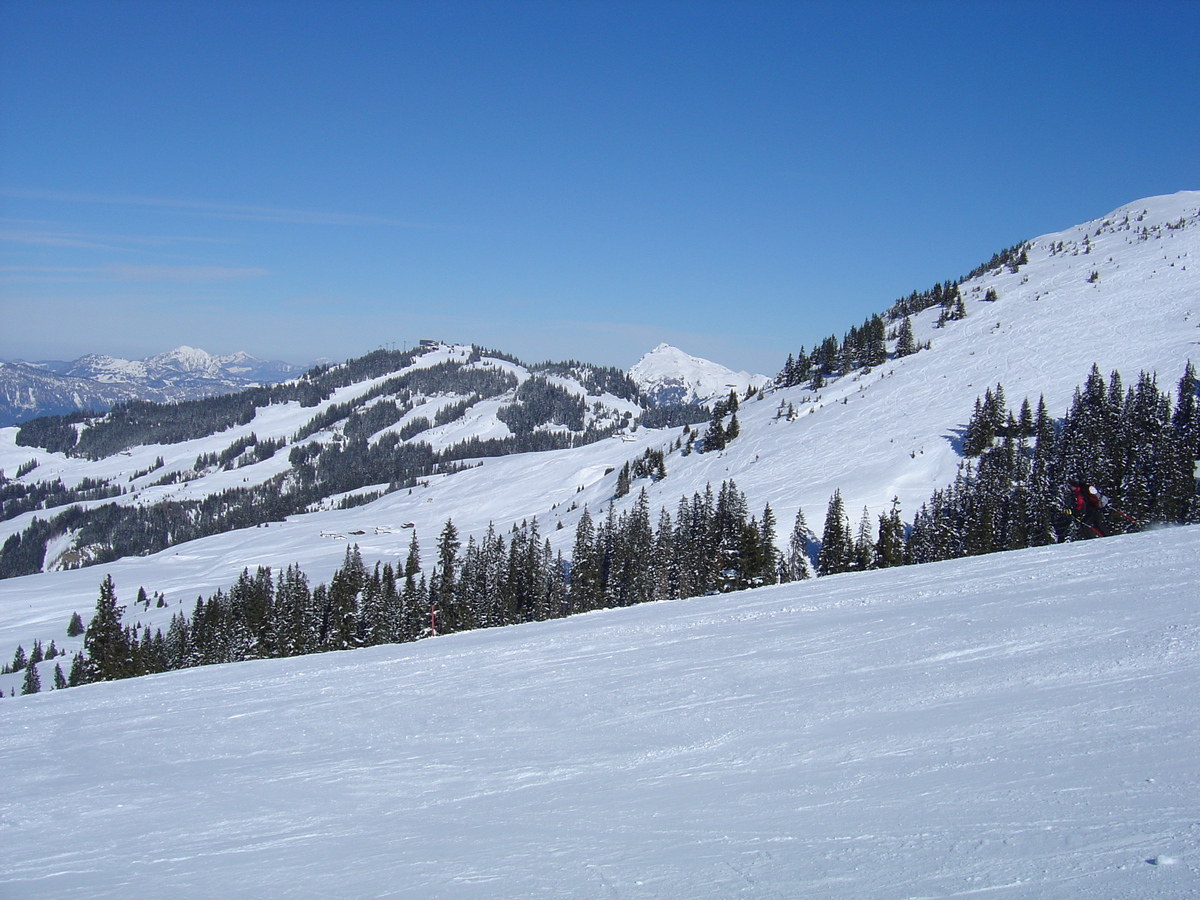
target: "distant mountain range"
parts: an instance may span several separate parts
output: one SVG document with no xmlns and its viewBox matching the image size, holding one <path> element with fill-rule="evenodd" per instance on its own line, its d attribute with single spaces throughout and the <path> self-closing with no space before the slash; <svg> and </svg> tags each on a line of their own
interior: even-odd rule
<svg viewBox="0 0 1200 900">
<path fill-rule="evenodd" d="M 242 352 L 217 357 L 199 349 L 184 346 L 139 361 L 92 353 L 72 361 L 0 362 L 0 427 L 17 424 L 43 415 L 60 415 L 81 410 L 104 411 L 122 400 L 141 399 L 165 402 L 199 398 L 287 380 L 305 371 L 307 366 L 258 359 Z"/>
<path fill-rule="evenodd" d="M 120 401 L 135 399 L 169 402 L 235 392 L 249 387 L 277 383 L 293 378 L 310 368 L 276 360 L 261 360 L 243 352 L 216 356 L 197 348 L 185 346 L 137 361 L 100 354 L 88 354 L 72 361 L 0 361 L 0 427 L 19 424 L 41 416 L 63 415 L 82 410 L 105 411 Z M 649 407 L 701 405 L 726 396 L 732 390 L 741 395 L 770 383 L 769 376 L 736 372 L 663 343 L 644 355 L 628 372 Z"/>
</svg>

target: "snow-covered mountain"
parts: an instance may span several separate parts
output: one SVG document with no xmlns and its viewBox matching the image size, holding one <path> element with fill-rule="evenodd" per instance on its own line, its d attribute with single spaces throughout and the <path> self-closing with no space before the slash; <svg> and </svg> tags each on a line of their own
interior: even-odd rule
<svg viewBox="0 0 1200 900">
<path fill-rule="evenodd" d="M 279 361 L 261 360 L 242 352 L 218 357 L 192 347 L 182 346 L 171 351 L 140 360 L 130 360 L 105 355 L 91 354 L 72 361 L 0 362 L 0 426 L 15 424 L 43 415 L 60 415 L 81 410 L 103 411 L 122 399 L 135 399 L 169 402 L 232 392 L 252 386 L 279 382 L 300 374 L 306 368 Z"/>
<path fill-rule="evenodd" d="M 785 527 L 801 508 L 818 534 L 829 497 L 839 490 L 852 520 L 865 507 L 873 518 L 898 500 L 906 518 L 957 474 L 962 436 L 975 400 L 1001 382 L 1011 408 L 1044 395 L 1050 415 L 1061 416 L 1094 363 L 1105 373 L 1118 369 L 1131 384 L 1139 371 L 1155 372 L 1164 388 L 1174 386 L 1189 359 L 1200 362 L 1200 311 L 1196 306 L 1200 244 L 1200 191 L 1134 202 L 1099 219 L 1027 243 L 1027 264 L 992 268 L 961 284 L 967 316 L 939 327 L 936 307 L 911 317 L 915 338 L 929 349 L 830 381 L 817 391 L 805 386 L 777 389 L 740 405 L 741 436 L 723 452 L 685 455 L 676 447 L 681 430 L 635 428 L 638 402 L 607 392 L 622 389 L 619 377 L 577 374 L 542 371 L 530 386 L 557 384 L 583 411 L 583 419 L 565 426 L 544 398 L 521 403 L 539 414 L 512 420 L 528 432 L 525 440 L 576 444 L 549 452 L 470 456 L 465 442 L 514 440 L 514 429 L 499 416 L 534 372 L 509 360 L 477 357 L 470 347 L 440 346 L 416 358 L 403 370 L 355 380 L 347 368 L 330 370 L 329 377 L 347 375 L 313 407 L 296 400 L 256 409 L 251 417 L 190 440 L 132 446 L 95 460 L 16 444 L 17 429 L 0 429 L 0 467 L 10 478 L 23 466 L 38 465 L 19 480 L 120 485 L 125 494 L 109 501 L 134 506 L 199 500 L 235 488 L 265 485 L 291 470 L 295 447 L 331 450 L 368 425 L 370 447 L 392 439 L 448 452 L 469 465 L 421 479 L 415 488 L 386 493 L 390 475 L 367 472 L 372 479 L 274 527 L 242 530 L 108 565 L 122 584 L 141 584 L 189 599 L 228 586 L 245 564 L 304 564 L 313 578 L 327 579 L 339 565 L 343 549 L 320 535 L 366 531 L 357 540 L 367 561 L 401 557 L 408 541 L 399 526 L 412 522 L 421 536 L 435 535 L 450 518 L 464 538 L 535 517 L 556 548 L 568 552 L 583 507 L 627 509 L 638 493 L 614 497 L 621 465 L 655 449 L 665 451 L 667 478 L 644 482 L 654 519 L 659 509 L 732 478 L 757 510 L 768 502 Z M 99 573 L 84 568 L 32 577 L 52 586 L 53 604 L 23 626 L 0 615 L 0 655 L 20 641 L 53 638 L 72 611 L 92 608 Z M 62 508 L 27 511 L 0 523 L 0 542 L 56 515 Z M 259 459 L 250 446 L 228 465 L 196 466 L 201 458 L 216 458 L 250 437 L 282 448 Z M 388 387 L 390 379 L 440 376 L 451 367 L 462 386 Z M 0 580 L 0 604 L 26 595 L 26 578 Z M 79 549 L 66 534 L 46 556 L 45 568 L 61 567 L 63 555 Z M 379 497 L 355 509 L 336 509 L 346 493 Z M 579 443 L 587 429 L 610 429 L 605 440 Z M 487 379 L 487 389 L 470 387 L 474 379 Z"/>
<path fill-rule="evenodd" d="M 1200 884 L 1194 837 L 1200 788 L 1193 766 L 1199 649 L 1192 610 L 1200 530 L 1189 527 L 951 562 L 862 573 L 360 651 L 214 667 L 13 699 L 0 762 L 15 784 L 0 802 L 1 820 L 15 822 L 0 883 L 7 896 L 86 883 L 100 896 L 175 889 L 210 895 L 229 883 L 268 893 L 281 871 L 312 892 L 425 896 L 941 896 L 995 890 L 1013 897 L 1186 897 Z M 1096 220 L 1027 242 L 1023 256 L 986 268 L 960 285 L 965 318 L 949 320 L 933 307 L 910 317 L 918 353 L 901 357 L 889 336 L 886 362 L 741 400 L 739 436 L 719 452 L 684 452 L 683 430 L 637 426 L 640 405 L 625 373 L 566 366 L 540 369 L 442 344 L 418 355 L 368 357 L 296 382 L 293 397 L 213 413 L 221 427 L 184 435 L 163 427 L 150 442 L 122 443 L 138 422 L 72 426 L 85 454 L 17 444 L 17 428 L 0 429 L 0 465 L 11 485 L 120 486 L 120 497 L 63 498 L 0 521 L 0 547 L 73 506 L 163 509 L 261 486 L 283 497 L 382 447 L 445 454 L 446 465 L 397 490 L 397 473 L 368 465 L 354 486 L 318 497 L 301 512 L 87 568 L 69 568 L 90 552 L 78 521 L 50 538 L 42 573 L 0 580 L 0 659 L 36 640 L 74 654 L 82 641 L 65 633 L 72 612 L 89 615 L 102 577 L 112 576 L 128 619 L 161 630 L 250 567 L 299 565 L 313 582 L 328 582 L 353 541 L 367 564 L 402 561 L 416 533 L 424 572 L 436 561 L 435 537 L 451 519 L 463 544 L 534 518 L 552 550 L 569 554 L 583 510 L 630 512 L 644 487 L 650 516 L 732 478 L 757 513 L 767 502 L 784 525 L 801 510 L 818 533 L 831 493 L 874 517 L 898 500 L 907 517 L 955 476 L 974 400 L 1000 382 L 1013 409 L 1026 397 L 1061 417 L 1093 364 L 1132 383 L 1144 369 L 1171 390 L 1189 360 L 1200 363 L 1200 191 L 1134 202 Z M 623 464 L 661 451 L 666 474 L 618 497 Z M 73 811 L 68 817 L 40 811 L 49 784 Z M 132 606 L 139 585 L 163 601 Z M 0 690 L 20 690 L 21 675 L 7 674 Z"/>
<path fill-rule="evenodd" d="M 629 370 L 629 374 L 652 405 L 657 407 L 702 404 L 726 397 L 732 390 L 742 397 L 751 388 L 757 389 L 769 383 L 771 379 L 766 376 L 733 371 L 719 364 L 690 355 L 666 343 L 662 343 L 646 354 Z"/>
<path fill-rule="evenodd" d="M 227 355 L 212 355 L 200 349 L 182 346 L 173 350 L 140 360 L 129 360 L 103 355 L 88 355 L 74 361 L 61 374 L 104 382 L 129 382 L 162 389 L 206 386 L 215 383 L 237 388 L 251 384 L 272 383 L 292 377 L 303 371 L 303 367 L 279 361 L 260 360 L 241 351 Z"/>
</svg>

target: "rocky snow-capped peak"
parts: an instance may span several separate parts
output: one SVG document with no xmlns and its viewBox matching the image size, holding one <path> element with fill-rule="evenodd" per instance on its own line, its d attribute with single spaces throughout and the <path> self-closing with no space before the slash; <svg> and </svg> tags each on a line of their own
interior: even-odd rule
<svg viewBox="0 0 1200 900">
<path fill-rule="evenodd" d="M 662 343 L 644 355 L 629 371 L 629 375 L 655 407 L 706 403 L 716 398 L 726 396 L 732 390 L 743 396 L 751 387 L 756 389 L 769 383 L 771 379 L 763 375 L 752 375 L 744 371 L 735 372 L 719 364 L 690 355 L 666 343 Z"/>
</svg>

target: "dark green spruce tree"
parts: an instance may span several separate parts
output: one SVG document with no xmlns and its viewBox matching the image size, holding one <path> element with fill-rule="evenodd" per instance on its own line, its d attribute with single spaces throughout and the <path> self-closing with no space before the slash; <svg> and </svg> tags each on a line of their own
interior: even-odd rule
<svg viewBox="0 0 1200 900">
<path fill-rule="evenodd" d="M 120 623 L 125 608 L 118 605 L 112 578 L 110 574 L 102 581 L 94 615 L 88 625 L 84 637 L 85 677 L 87 681 L 104 681 L 120 679 L 131 676 L 131 662 L 128 636 Z"/>
<path fill-rule="evenodd" d="M 823 576 L 850 571 L 854 561 L 854 542 L 839 489 L 835 491 L 829 502 L 817 562 L 817 573 Z"/>
<path fill-rule="evenodd" d="M 35 664 L 28 664 L 25 669 L 25 675 L 21 692 L 22 696 L 41 692 L 41 683 L 37 665 Z"/>
</svg>

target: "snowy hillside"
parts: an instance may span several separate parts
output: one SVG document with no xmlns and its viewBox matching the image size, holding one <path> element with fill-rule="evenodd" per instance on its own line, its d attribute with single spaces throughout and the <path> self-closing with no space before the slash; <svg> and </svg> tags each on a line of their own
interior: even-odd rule
<svg viewBox="0 0 1200 900">
<path fill-rule="evenodd" d="M 421 477 L 417 484 L 353 509 L 330 509 L 340 496 L 282 522 L 213 536 L 91 568 L 0 580 L 0 658 L 35 639 L 78 650 L 63 634 L 71 612 L 89 613 L 103 575 L 111 573 L 125 602 L 141 587 L 164 593 L 168 605 L 139 613 L 142 624 L 165 629 L 172 614 L 232 582 L 243 567 L 300 565 L 314 580 L 328 580 L 351 542 L 360 546 L 366 564 L 403 559 L 415 526 L 427 571 L 434 558 L 433 539 L 450 518 L 464 542 L 493 524 L 502 531 L 534 517 L 555 548 L 570 553 L 574 529 L 585 506 L 597 515 L 614 499 L 620 468 L 649 450 L 666 451 L 666 478 L 639 481 L 629 496 L 615 500 L 618 512 L 628 509 L 644 486 L 654 522 L 658 510 L 732 477 L 756 513 L 769 501 L 783 537 L 799 508 L 819 534 L 828 498 L 839 489 L 853 522 L 865 505 L 876 516 L 898 498 L 906 518 L 956 474 L 961 436 L 977 396 L 1002 381 L 1010 406 L 1044 394 L 1052 415 L 1061 416 L 1094 362 L 1104 374 L 1118 368 L 1130 384 L 1140 369 L 1157 372 L 1162 387 L 1172 389 L 1188 359 L 1200 361 L 1197 255 L 1200 251 L 1200 192 L 1187 192 L 1133 203 L 1102 219 L 1030 242 L 1026 265 L 996 268 L 961 285 L 968 316 L 937 329 L 938 309 L 913 317 L 915 336 L 931 348 L 828 383 L 816 393 L 803 387 L 780 389 L 741 403 L 741 435 L 722 452 L 684 455 L 673 447 L 682 431 L 619 427 L 637 413 L 637 404 L 613 395 L 590 396 L 573 375 L 541 375 L 586 402 L 586 426 L 619 426 L 613 437 L 569 449 L 464 460 L 470 469 Z M 377 389 L 383 377 L 343 386 L 314 408 L 292 402 L 260 408 L 251 420 L 214 435 L 180 443 L 144 445 L 94 461 L 15 445 L 15 429 L 0 429 L 0 467 L 12 477 L 22 465 L 38 464 L 19 481 L 101 479 L 130 489 L 117 503 L 144 505 L 160 500 L 197 500 L 234 487 L 262 485 L 291 470 L 290 454 L 297 444 L 339 446 L 349 420 L 337 421 L 260 461 L 248 450 L 235 467 L 196 467 L 198 456 L 220 454 L 251 435 L 288 444 L 304 422 Z M 481 400 L 450 421 L 434 426 L 437 411 L 470 398 L 453 393 L 429 394 L 371 439 L 372 445 L 421 418 L 430 426 L 411 439 L 442 449 L 468 438 L 492 439 L 512 432 L 497 416 L 505 396 Z M 47 549 L 46 569 L 67 564 L 78 542 L 68 533 Z M 446 346 L 420 357 L 417 367 L 470 359 L 469 348 Z M 481 359 L 470 366 L 528 381 L 530 371 L 501 359 Z M 46 511 L 35 511 L 0 523 L 0 542 L 20 533 Z M 389 475 L 382 473 L 351 494 L 386 491 Z M 534 432 L 565 434 L 566 427 L 547 422 Z"/>
<path fill-rule="evenodd" d="M 616 443 L 631 440 L 630 424 L 641 410 L 637 402 L 582 383 L 590 374 L 540 370 L 536 373 L 505 359 L 480 357 L 469 347 L 441 344 L 413 357 L 405 368 L 345 384 L 311 406 L 292 399 L 255 408 L 247 420 L 190 440 L 135 446 L 92 459 L 18 445 L 16 428 L 0 429 L 0 468 L 15 484 L 31 486 L 62 482 L 68 489 L 84 483 L 109 485 L 124 492 L 115 498 L 68 495 L 59 507 L 22 512 L 0 523 L 0 542 L 70 506 L 93 508 L 107 504 L 141 508 L 168 503 L 196 503 L 230 490 L 261 489 L 271 494 L 297 485 L 293 452 L 308 456 L 324 450 L 344 467 L 351 448 L 361 446 L 369 466 L 373 451 L 399 444 L 422 447 L 435 454 L 471 444 L 589 440 L 588 434 L 617 433 Z M 502 465 L 528 484 L 511 488 L 536 512 L 549 487 L 539 474 L 544 463 L 556 471 L 575 466 L 570 453 L 522 455 L 515 471 L 507 457 L 485 459 L 486 468 L 421 477 L 418 498 L 409 490 L 392 493 L 393 509 L 378 522 L 400 540 L 400 525 L 415 515 L 425 527 L 432 513 L 444 517 L 444 508 L 432 509 L 428 491 L 433 485 L 460 484 L 459 475 L 477 471 L 493 484 L 493 465 Z M 340 529 L 342 511 L 330 510 L 355 494 L 375 495 L 395 487 L 396 476 L 382 469 L 366 469 L 355 489 L 317 495 L 308 508 L 331 511 L 302 517 L 306 522 L 325 521 L 309 537 Z M 96 546 L 67 532 L 49 548 L 43 567 L 48 571 L 70 566 L 94 553 Z M 481 511 L 504 493 L 484 489 L 472 478 L 468 504 Z M 329 544 L 318 537 L 314 545 L 298 550 L 303 558 L 322 557 Z M 233 546 L 248 548 L 259 530 L 232 536 Z M 565 412 L 539 400 L 546 390 L 568 407 Z M 576 466 L 567 477 L 563 494 L 576 490 Z M 604 441 L 590 453 L 607 458 Z M 595 482 L 604 472 L 599 473 L 578 476 Z M 351 519 L 347 531 L 355 530 L 361 515 Z M 268 543 L 280 533 L 267 531 Z M 396 519 L 394 509 L 403 509 L 403 518 Z M 543 410 L 542 420 L 530 417 Z"/>
<path fill-rule="evenodd" d="M 1196 765 L 1196 724 L 1200 719 L 1200 636 L 1194 611 L 1200 570 L 1200 528 L 1190 527 L 937 564 L 858 574 L 364 650 L 206 668 L 3 700 L 0 766 L 7 775 L 0 808 L 5 837 L 0 892 L 5 898 L 296 896 L 442 898 L 906 898 L 986 895 L 1017 899 L 1193 898 L 1200 889 L 1200 778 Z M 4 606 L 6 623 L 18 604 L 10 593 Z"/>
<path fill-rule="evenodd" d="M 750 388 L 757 389 L 769 383 L 770 379 L 765 376 L 733 371 L 716 363 L 689 355 L 663 342 L 645 355 L 630 369 L 630 375 L 654 406 L 669 406 L 708 403 L 713 400 L 725 397 L 732 391 L 742 397 Z"/>
</svg>

